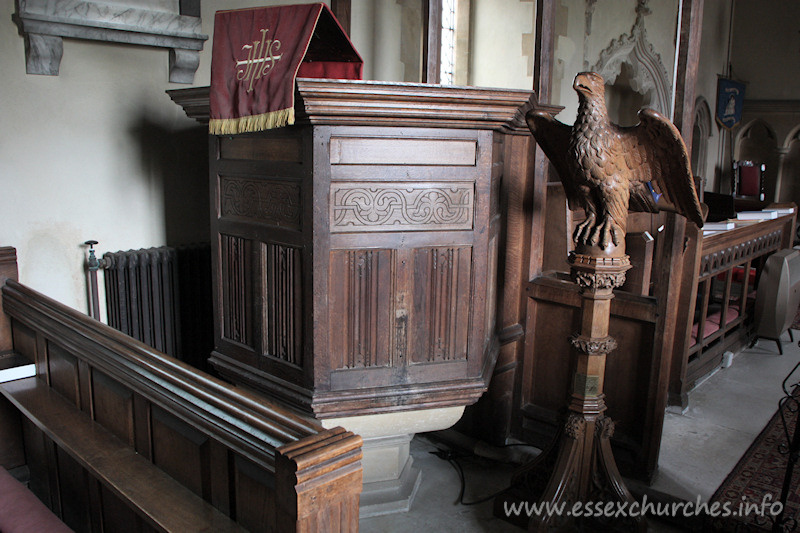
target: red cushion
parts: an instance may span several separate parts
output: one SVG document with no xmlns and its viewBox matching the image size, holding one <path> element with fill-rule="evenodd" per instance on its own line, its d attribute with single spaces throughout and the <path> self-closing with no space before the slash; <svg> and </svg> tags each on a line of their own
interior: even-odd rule
<svg viewBox="0 0 800 533">
<path fill-rule="evenodd" d="M 4 533 L 39 533 L 44 532 L 53 533 L 69 532 L 73 531 L 57 518 L 33 493 L 20 483 L 4 469 L 0 467 L 0 520 L 0 530 Z"/>
<path fill-rule="evenodd" d="M 726 315 L 726 319 L 725 323 L 726 325 L 730 323 L 736 319 L 739 315 L 737 306 L 730 306 L 727 310 Z M 708 316 L 706 324 L 711 322 L 719 326 L 721 317 L 720 313 L 715 313 Z M 708 334 L 704 335 L 708 337 Z"/>
<path fill-rule="evenodd" d="M 715 314 L 707 317 L 705 324 L 704 322 L 703 338 L 707 337 L 719 330 L 719 314 Z M 694 323 L 692 330 L 692 334 L 691 334 L 693 342 L 692 347 L 695 343 L 698 335 L 699 323 Z"/>
<path fill-rule="evenodd" d="M 744 278 L 744 267 L 734 267 L 731 271 L 732 278 L 732 282 L 741 283 Z M 749 272 L 748 279 L 748 285 L 752 287 L 754 285 L 756 276 L 756 270 L 752 267 Z M 716 278 L 720 281 L 725 281 L 728 272 L 724 272 L 717 275 Z"/>
</svg>

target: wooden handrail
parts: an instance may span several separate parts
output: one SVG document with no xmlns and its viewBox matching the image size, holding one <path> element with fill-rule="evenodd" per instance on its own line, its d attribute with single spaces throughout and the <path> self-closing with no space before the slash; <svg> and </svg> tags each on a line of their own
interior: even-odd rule
<svg viewBox="0 0 800 533">
<path fill-rule="evenodd" d="M 9 279 L 2 291 L 5 312 L 14 319 L 52 338 L 58 339 L 59 343 L 79 353 L 90 364 L 115 378 L 120 378 L 141 394 L 156 402 L 171 402 L 184 407 L 190 422 L 199 426 L 216 425 L 245 442 L 267 442 L 273 449 L 285 444 L 323 431 L 322 427 L 317 421 L 303 417 L 262 397 L 237 388 L 166 355 L 24 285 Z M 208 418 L 198 416 L 197 412 L 208 413 Z"/>
</svg>

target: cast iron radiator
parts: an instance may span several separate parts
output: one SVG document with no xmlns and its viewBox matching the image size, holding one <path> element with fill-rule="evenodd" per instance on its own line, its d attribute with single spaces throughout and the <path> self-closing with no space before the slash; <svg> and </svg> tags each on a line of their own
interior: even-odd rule
<svg viewBox="0 0 800 533">
<path fill-rule="evenodd" d="M 161 351 L 202 369 L 206 369 L 206 359 L 213 348 L 213 330 L 210 244 L 175 247 L 163 247 L 105 253 L 103 259 L 108 325 Z"/>
</svg>

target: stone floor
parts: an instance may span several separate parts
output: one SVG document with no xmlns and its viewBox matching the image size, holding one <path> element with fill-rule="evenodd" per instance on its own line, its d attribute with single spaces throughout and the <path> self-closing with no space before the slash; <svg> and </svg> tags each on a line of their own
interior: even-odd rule
<svg viewBox="0 0 800 533">
<path fill-rule="evenodd" d="M 682 413 L 672 408 L 666 413 L 658 471 L 652 489 L 691 501 L 707 501 L 775 412 L 782 393 L 781 384 L 784 378 L 800 360 L 800 348 L 784 334 L 784 355 L 780 356 L 774 341 L 761 340 L 755 346 L 736 355 L 731 366 L 719 370 L 697 386 L 690 394 L 688 408 Z M 409 512 L 362 519 L 360 523 L 361 532 L 458 533 L 485 532 L 515 532 L 524 531 L 492 516 L 492 500 L 476 505 L 457 504 L 461 485 L 458 471 L 451 463 L 431 453 L 447 446 L 433 435 L 417 435 L 412 443 L 412 453 L 416 464 L 422 468 L 423 476 L 419 490 Z M 506 486 L 515 466 L 472 455 L 457 460 L 463 468 L 466 488 L 464 499 L 468 503 L 493 494 Z M 651 531 L 678 531 L 668 526 L 651 522 Z"/>
</svg>

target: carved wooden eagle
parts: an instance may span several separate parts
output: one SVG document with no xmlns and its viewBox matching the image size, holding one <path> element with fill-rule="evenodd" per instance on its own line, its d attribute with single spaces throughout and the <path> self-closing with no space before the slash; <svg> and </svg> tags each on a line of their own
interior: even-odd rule
<svg viewBox="0 0 800 533">
<path fill-rule="evenodd" d="M 638 114 L 641 123 L 632 127 L 622 127 L 610 122 L 606 110 L 604 80 L 598 73 L 584 72 L 576 76 L 573 85 L 579 96 L 578 116 L 572 127 L 557 120 L 549 113 L 532 110 L 526 115 L 526 121 L 535 139 L 554 166 L 561 180 L 571 209 L 583 208 L 588 218 L 576 228 L 573 238 L 576 243 L 605 249 L 610 243 L 617 245 L 624 242 L 628 211 L 656 212 L 661 209 L 675 211 L 702 227 L 704 218 L 695 188 L 686 147 L 677 129 L 668 119 L 651 109 L 641 109 Z"/>
</svg>

